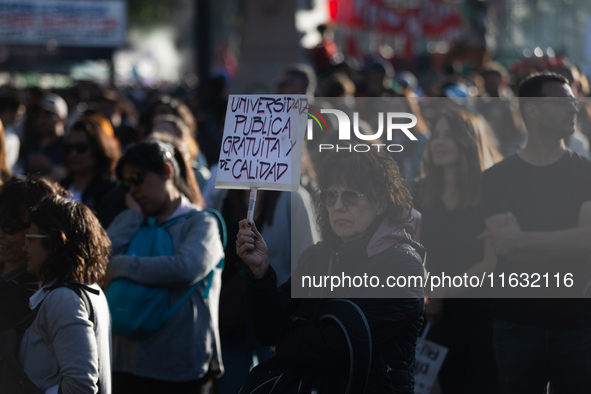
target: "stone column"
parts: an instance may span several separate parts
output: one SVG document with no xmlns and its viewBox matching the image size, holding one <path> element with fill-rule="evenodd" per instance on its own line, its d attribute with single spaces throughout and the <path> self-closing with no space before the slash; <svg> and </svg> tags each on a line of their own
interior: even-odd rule
<svg viewBox="0 0 591 394">
<path fill-rule="evenodd" d="M 234 81 L 231 90 L 232 94 L 249 94 L 270 93 L 272 88 L 282 69 L 289 65 L 303 61 L 303 52 L 299 43 L 301 34 L 296 31 L 295 22 L 296 0 L 250 0 L 244 2 L 244 21 L 239 60 L 239 72 Z"/>
</svg>

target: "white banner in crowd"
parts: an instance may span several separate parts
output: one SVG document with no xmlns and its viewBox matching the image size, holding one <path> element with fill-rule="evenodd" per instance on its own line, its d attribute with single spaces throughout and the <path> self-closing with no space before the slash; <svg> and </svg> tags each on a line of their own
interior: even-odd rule
<svg viewBox="0 0 591 394">
<path fill-rule="evenodd" d="M 422 336 L 417 341 L 415 359 L 416 357 L 414 375 L 415 373 L 415 386 L 414 390 L 415 394 L 431 394 L 434 385 L 440 369 L 445 359 L 448 349 L 445 347 L 425 339 L 430 327 L 428 322 Z"/>
<path fill-rule="evenodd" d="M 0 0 L 0 43 L 5 44 L 32 45 L 46 45 L 49 40 L 55 40 L 58 46 L 104 47 L 118 47 L 126 44 L 127 18 L 127 5 L 125 1 L 119 0 L 91 1 L 38 0 Z"/>
<path fill-rule="evenodd" d="M 231 95 L 229 98 L 215 186 L 216 188 L 277 190 L 294 191 L 299 188 L 302 144 L 307 123 L 308 99 L 307 95 Z"/>
</svg>

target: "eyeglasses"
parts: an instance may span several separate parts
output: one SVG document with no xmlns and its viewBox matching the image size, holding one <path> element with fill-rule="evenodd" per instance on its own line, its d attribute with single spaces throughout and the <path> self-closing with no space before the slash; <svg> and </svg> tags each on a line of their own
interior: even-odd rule
<svg viewBox="0 0 591 394">
<path fill-rule="evenodd" d="M 345 189 L 340 193 L 341 199 L 342 204 L 347 207 L 351 207 L 357 205 L 361 197 L 369 195 L 370 194 L 361 194 L 354 190 L 349 189 Z M 325 189 L 320 192 L 320 201 L 324 206 L 329 207 L 334 206 L 337 202 L 339 194 L 335 190 L 329 189 Z"/>
<path fill-rule="evenodd" d="M 27 247 L 30 246 L 31 239 L 38 239 L 49 238 L 49 236 L 48 235 L 36 234 L 26 234 L 25 237 L 25 243 Z"/>
<path fill-rule="evenodd" d="M 22 230 L 30 227 L 30 223 L 24 223 L 12 218 L 4 218 L 0 220 L 0 228 L 4 234 L 13 235 Z"/>
<path fill-rule="evenodd" d="M 142 185 L 144 181 L 145 177 L 146 174 L 142 172 L 136 172 L 131 175 L 129 179 L 125 180 L 120 180 L 120 184 L 123 189 L 127 194 L 130 190 L 132 185 L 138 187 Z"/>
<path fill-rule="evenodd" d="M 74 151 L 75 151 L 79 154 L 83 154 L 87 152 L 90 148 L 88 144 L 84 143 L 74 143 L 70 144 L 64 144 L 63 147 L 65 156 L 66 155 L 68 155 Z"/>
</svg>

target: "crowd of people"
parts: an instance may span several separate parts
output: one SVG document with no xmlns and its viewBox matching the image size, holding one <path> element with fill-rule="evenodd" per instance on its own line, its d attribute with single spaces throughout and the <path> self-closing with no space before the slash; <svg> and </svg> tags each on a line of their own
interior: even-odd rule
<svg viewBox="0 0 591 394">
<path fill-rule="evenodd" d="M 440 393 L 542 393 L 549 384 L 553 393 L 584 393 L 589 388 L 591 305 L 583 298 L 591 277 L 588 265 L 591 225 L 590 105 L 584 102 L 590 88 L 575 66 L 535 67 L 512 79 L 502 66 L 490 62 L 462 77 L 450 66 L 446 75 L 423 79 L 421 86 L 409 71 L 396 73 L 390 63 L 371 60 L 363 69 L 346 62 L 336 64 L 318 48 L 313 66 L 295 65 L 284 69 L 275 82 L 272 94 L 308 94 L 311 108 L 332 108 L 361 117 L 358 127 L 368 138 L 378 126 L 371 110 L 412 113 L 417 120 L 411 141 L 401 131 L 390 140 L 405 148 L 399 152 L 322 151 L 321 144 L 339 144 L 335 126 L 307 142 L 302 154 L 301 186 L 297 192 L 259 191 L 252 219 L 245 219 L 250 202 L 247 191 L 214 189 L 227 100 L 224 76 L 211 80 L 212 99 L 199 99 L 187 90 L 107 89 L 85 82 L 60 90 L 0 88 L 0 349 L 3 361 L 13 356 L 15 363 L 0 362 L 0 380 L 0 390 L 54 393 L 342 393 L 414 393 L 415 344 L 426 321 L 430 323 L 429 339 L 450 349 L 437 378 Z M 369 298 L 353 291 L 336 299 L 311 291 L 309 299 L 291 298 L 292 263 L 320 274 L 363 271 L 408 275 L 508 272 L 576 272 L 580 299 L 486 299 L 481 292 L 444 286 L 425 294 L 422 288 L 412 288 L 393 297 L 386 292 Z"/>
</svg>

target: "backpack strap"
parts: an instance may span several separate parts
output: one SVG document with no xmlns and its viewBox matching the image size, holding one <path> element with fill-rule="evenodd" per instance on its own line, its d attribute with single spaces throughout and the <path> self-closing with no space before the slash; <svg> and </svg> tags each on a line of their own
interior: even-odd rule
<svg viewBox="0 0 591 394">
<path fill-rule="evenodd" d="M 92 303 L 87 293 L 91 293 L 95 295 L 100 295 L 99 291 L 88 286 L 83 284 L 77 283 L 65 283 L 61 285 L 70 289 L 76 293 L 84 302 L 86 307 L 89 314 L 89 319 L 93 324 L 96 324 L 95 316 L 95 311 Z"/>
<path fill-rule="evenodd" d="M 180 307 L 193 293 L 198 288 L 206 281 L 203 293 L 203 297 L 206 301 L 209 297 L 209 293 L 213 282 L 215 268 L 223 269 L 225 264 L 225 259 L 223 256 L 217 265 L 206 277 L 192 285 L 175 303 L 168 311 L 166 319 L 167 319 L 175 313 Z M 214 209 L 208 208 L 203 210 L 200 212 L 208 212 L 214 215 L 218 221 L 218 227 L 224 250 L 227 243 L 227 234 L 225 221 L 219 212 Z M 162 225 L 165 228 L 183 219 L 193 216 L 200 211 L 194 211 L 178 217 Z"/>
<path fill-rule="evenodd" d="M 92 287 L 83 284 L 72 282 L 67 283 L 60 283 L 49 288 L 52 290 L 59 287 L 67 287 L 73 291 L 81 298 L 85 305 L 89 314 L 89 320 L 96 326 L 96 316 L 95 312 L 94 307 L 87 293 L 91 293 L 95 295 L 100 295 L 100 291 L 92 288 Z M 100 370 L 99 373 L 99 379 L 97 380 L 98 394 L 102 393 L 100 382 Z M 58 389 L 58 394 L 63 394 L 62 388 L 60 382 Z"/>
<path fill-rule="evenodd" d="M 226 226 L 225 221 L 220 212 L 211 208 L 207 208 L 203 210 L 208 212 L 215 216 L 218 221 L 218 227 L 220 235 L 220 238 L 222 242 L 223 250 L 225 250 L 227 243 L 227 230 Z M 204 298 L 208 300 L 209 292 L 213 281 L 214 273 L 214 269 L 207 275 L 207 282 L 206 286 L 204 290 Z M 225 256 L 220 259 L 220 260 L 216 268 L 223 269 L 225 265 Z"/>
<path fill-rule="evenodd" d="M 217 218 L 219 227 L 220 237 L 222 241 L 223 247 L 225 250 L 227 243 L 227 229 L 225 221 L 220 212 L 212 208 L 207 208 L 202 211 L 208 212 L 212 214 Z"/>
<path fill-rule="evenodd" d="M 191 217 L 200 212 L 201 211 L 194 210 L 192 211 L 174 218 L 158 226 L 165 229 L 180 221 L 188 218 Z"/>
</svg>

